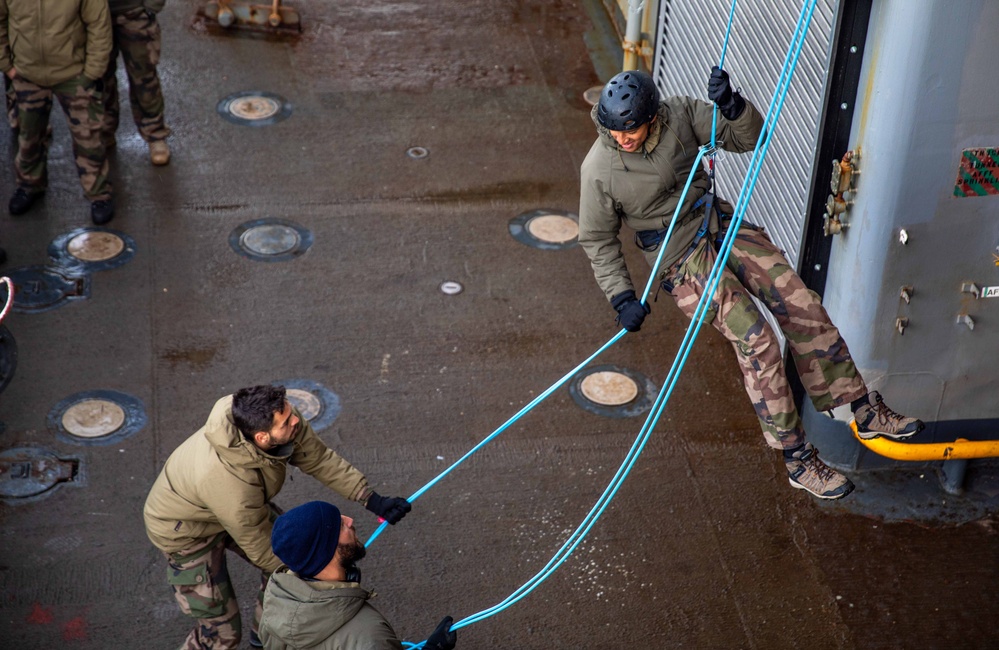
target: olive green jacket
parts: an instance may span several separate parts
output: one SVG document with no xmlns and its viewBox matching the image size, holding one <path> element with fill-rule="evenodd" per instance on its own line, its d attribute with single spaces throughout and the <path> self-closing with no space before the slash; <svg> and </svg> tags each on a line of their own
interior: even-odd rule
<svg viewBox="0 0 999 650">
<path fill-rule="evenodd" d="M 347 499 L 360 501 L 368 497 L 367 479 L 361 473 L 323 443 L 306 420 L 302 418 L 297 432 L 292 442 L 269 453 L 261 450 L 242 436 L 232 420 L 232 395 L 219 399 L 204 426 L 179 446 L 170 456 L 147 496 L 143 513 L 148 537 L 155 546 L 168 553 L 181 552 L 226 530 L 254 564 L 266 571 L 273 571 L 283 564 L 272 552 L 270 540 L 272 527 L 269 503 L 282 489 L 289 463 L 314 477 Z"/>
<path fill-rule="evenodd" d="M 112 34 L 107 0 L 0 0 L 0 71 L 6 73 L 15 68 L 19 76 L 43 87 L 51 87 L 82 75 L 92 80 L 100 79 L 107 69 L 112 45 Z"/>
<path fill-rule="evenodd" d="M 608 299 L 634 287 L 622 253 L 622 244 L 618 237 L 622 223 L 635 231 L 664 229 L 670 224 L 700 145 L 710 144 L 713 104 L 687 97 L 673 96 L 661 102 L 656 120 L 651 125 L 648 137 L 640 150 L 632 153 L 624 152 L 606 129 L 597 123 L 595 106 L 591 114 L 599 135 L 582 163 L 579 218 L 579 243 L 589 257 L 596 281 Z M 703 208 L 690 215 L 691 207 L 710 187 L 708 174 L 702 167 L 698 167 L 663 257 L 660 270 L 666 270 L 687 251 L 703 219 Z M 718 114 L 716 144 L 726 150 L 739 153 L 753 150 L 763 125 L 763 117 L 748 100 L 745 109 L 736 120 L 730 121 Z"/>
<path fill-rule="evenodd" d="M 108 0 L 110 9 L 112 16 L 116 16 L 138 8 L 143 8 L 150 12 L 157 13 L 161 11 L 165 3 L 165 0 Z"/>
<path fill-rule="evenodd" d="M 401 650 L 402 645 L 388 621 L 367 601 L 373 594 L 350 582 L 305 581 L 295 574 L 283 570 L 272 575 L 265 591 L 259 635 L 265 650 L 294 650 L 307 648 L 317 650 Z"/>
</svg>

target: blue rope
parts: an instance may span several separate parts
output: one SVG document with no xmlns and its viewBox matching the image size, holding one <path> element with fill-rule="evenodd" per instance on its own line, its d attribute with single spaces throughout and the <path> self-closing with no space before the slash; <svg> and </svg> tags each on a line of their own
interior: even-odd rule
<svg viewBox="0 0 999 650">
<path fill-rule="evenodd" d="M 751 196 L 777 124 L 817 0 L 809 0 L 811 4 L 803 7 L 785 62 L 758 141 L 750 163 L 750 170 L 744 180 L 733 217 L 708 280 L 707 289 L 701 297 L 667 377 L 639 434 L 615 475 L 599 499 L 578 527 L 543 569 L 499 604 L 465 618 L 453 625 L 451 629 L 457 629 L 492 616 L 517 602 L 536 588 L 568 558 L 600 517 L 615 495 L 642 452 L 670 397 L 702 325 L 707 308 L 712 300 Z M 623 335 L 623 330 L 585 362 L 529 405 L 445 472 L 449 472 L 472 453 L 547 396 L 570 377 Z M 662 245 L 664 249 L 689 185 L 689 178 Z M 643 296 L 645 298 L 657 273 L 662 255 L 660 251 L 649 283 Z M 709 150 L 702 146 L 694 164 Z M 422 648 L 422 643 L 405 645 L 412 648 Z M 429 488 L 436 480 L 426 486 L 418 494 Z"/>
<path fill-rule="evenodd" d="M 733 0 L 731 6 L 718 67 L 723 69 L 734 15 L 736 0 Z M 710 144 L 712 149 L 716 148 L 716 133 L 718 108 L 716 103 L 713 107 L 712 118 L 711 139 Z M 714 168 L 712 156 L 710 167 L 712 178 Z"/>
<path fill-rule="evenodd" d="M 417 499 L 473 454 L 487 444 L 504 431 L 511 425 L 539 404 L 607 349 L 624 336 L 626 330 L 622 329 L 595 352 L 543 392 L 470 450 L 464 455 L 436 477 L 414 493 L 408 499 L 411 503 Z M 389 524 L 384 521 L 367 540 L 364 547 L 368 547 L 384 530 Z"/>
<path fill-rule="evenodd" d="M 473 454 L 491 441 L 544 400 L 581 370 L 625 335 L 627 331 L 622 329 L 594 353 L 529 403 L 450 466 L 408 498 L 411 503 L 421 496 Z M 666 243 L 670 237 L 694 177 L 692 172 L 688 177 L 660 248 L 649 279 L 643 292 L 641 299 L 644 303 L 656 278 L 655 270 L 660 266 Z M 365 543 L 366 548 L 384 531 L 389 523 L 383 521 Z M 708 150 L 702 147 L 698 152 L 692 167 L 693 170 Z"/>
</svg>

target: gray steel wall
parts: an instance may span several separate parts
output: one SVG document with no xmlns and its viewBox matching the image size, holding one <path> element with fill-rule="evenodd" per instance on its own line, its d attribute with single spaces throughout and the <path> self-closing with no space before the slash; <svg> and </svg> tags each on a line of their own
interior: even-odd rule
<svg viewBox="0 0 999 650">
<path fill-rule="evenodd" d="M 792 264 L 797 264 L 802 242 L 808 196 L 817 145 L 838 0 L 819 0 L 780 119 L 745 218 L 766 227 L 774 241 L 785 250 Z M 682 94 L 704 99 L 711 66 L 719 62 L 731 3 L 717 0 L 662 0 L 653 74 L 661 91 L 668 95 Z M 769 106 L 804 0 L 741 0 L 737 3 L 725 64 L 734 85 L 764 113 Z M 739 193 L 751 155 L 720 154 L 716 164 L 718 194 L 734 203 Z"/>
<path fill-rule="evenodd" d="M 825 305 L 842 331 L 868 383 L 882 390 L 895 408 L 931 421 L 997 420 L 999 414 L 999 298 L 977 298 L 960 290 L 964 283 L 999 287 L 999 195 L 955 197 L 955 187 L 965 149 L 999 147 L 999 89 L 994 68 L 999 57 L 999 3 L 994 0 L 879 0 L 873 7 L 850 146 L 863 152 L 859 164 L 861 172 L 846 233 L 834 239 L 825 294 Z M 902 285 L 913 286 L 911 303 L 899 298 Z M 962 312 L 973 318 L 974 330 L 956 320 Z M 897 318 L 909 319 L 903 334 L 894 327 Z M 899 241 L 902 229 L 907 232 L 907 244 Z"/>
</svg>

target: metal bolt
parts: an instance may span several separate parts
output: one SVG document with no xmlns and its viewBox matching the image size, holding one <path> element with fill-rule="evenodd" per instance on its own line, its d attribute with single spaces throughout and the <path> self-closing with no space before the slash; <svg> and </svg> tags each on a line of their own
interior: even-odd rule
<svg viewBox="0 0 999 650">
<path fill-rule="evenodd" d="M 900 243 L 904 245 L 907 244 L 908 239 L 908 235 L 906 230 L 904 229 L 900 229 L 899 235 L 899 239 Z"/>
<path fill-rule="evenodd" d="M 848 107 L 848 103 L 844 102 L 840 104 L 840 106 L 842 110 L 846 110 Z"/>
<path fill-rule="evenodd" d="M 854 54 L 858 51 L 858 47 L 855 45 L 854 45 L 849 48 L 850 53 L 854 53 Z"/>
<path fill-rule="evenodd" d="M 906 304 L 910 304 L 912 291 L 913 287 L 910 285 L 906 285 L 901 287 L 900 294 L 901 299 L 905 301 Z"/>
<path fill-rule="evenodd" d="M 900 317 L 896 319 L 895 326 L 900 335 L 904 335 L 904 331 L 910 322 L 907 318 Z"/>
</svg>

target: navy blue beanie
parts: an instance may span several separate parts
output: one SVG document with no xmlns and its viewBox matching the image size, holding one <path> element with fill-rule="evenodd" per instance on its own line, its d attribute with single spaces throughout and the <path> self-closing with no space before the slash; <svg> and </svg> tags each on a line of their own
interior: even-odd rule
<svg viewBox="0 0 999 650">
<path fill-rule="evenodd" d="M 341 513 L 334 505 L 320 501 L 312 501 L 292 509 L 278 517 L 274 524 L 271 537 L 272 549 L 279 559 L 293 571 L 301 576 L 310 578 L 321 572 L 331 562 L 337 547 L 341 525 Z"/>
</svg>

